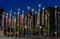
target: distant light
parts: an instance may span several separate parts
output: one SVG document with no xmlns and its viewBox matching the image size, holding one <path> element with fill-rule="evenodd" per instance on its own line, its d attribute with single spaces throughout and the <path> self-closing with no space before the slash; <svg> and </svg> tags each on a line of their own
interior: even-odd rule
<svg viewBox="0 0 60 39">
<path fill-rule="evenodd" d="M 49 12 L 47 10 L 44 12 Z"/>
<path fill-rule="evenodd" d="M 41 7 L 41 4 L 37 5 L 40 7 Z"/>
<path fill-rule="evenodd" d="M 46 33 L 43 34 L 46 35 Z"/>
<path fill-rule="evenodd" d="M 43 6 L 43 11 L 45 9 Z"/>
<path fill-rule="evenodd" d="M 39 27 L 42 28 L 42 26 Z"/>
<path fill-rule="evenodd" d="M 8 14 L 9 13 L 5 14 L 8 15 Z"/>
<path fill-rule="evenodd" d="M 12 13 L 12 10 L 9 12 Z"/>
<path fill-rule="evenodd" d="M 20 9 L 17 10 L 20 11 Z"/>
<path fill-rule="evenodd" d="M 31 10 L 34 11 L 34 9 Z"/>
<path fill-rule="evenodd" d="M 57 13 L 60 14 L 60 12 Z"/>
<path fill-rule="evenodd" d="M 30 8 L 30 6 L 28 6 L 28 11 Z"/>
<path fill-rule="evenodd" d="M 10 12 L 10 17 L 12 15 Z"/>
<path fill-rule="evenodd" d="M 27 28 L 27 26 L 24 27 Z"/>
<path fill-rule="evenodd" d="M 16 12 L 13 13 L 16 14 Z"/>
<path fill-rule="evenodd" d="M 55 5 L 55 8 L 57 8 L 57 5 Z"/>
<path fill-rule="evenodd" d="M 19 16 L 19 11 L 18 14 Z"/>
<path fill-rule="evenodd" d="M 57 32 L 53 32 L 56 34 L 57 34 Z"/>
<path fill-rule="evenodd" d="M 38 11 L 35 11 L 35 15 L 37 12 Z"/>
<path fill-rule="evenodd" d="M 24 9 L 22 12 L 24 13 Z"/>
</svg>

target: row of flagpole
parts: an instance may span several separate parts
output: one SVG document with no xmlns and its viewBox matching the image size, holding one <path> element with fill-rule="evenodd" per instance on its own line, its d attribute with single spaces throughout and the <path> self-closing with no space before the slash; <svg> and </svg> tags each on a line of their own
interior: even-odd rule
<svg viewBox="0 0 60 39">
<path fill-rule="evenodd" d="M 10 28 L 10 35 L 9 36 L 11 36 L 11 34 L 13 34 L 12 32 L 12 29 L 11 28 L 14 27 L 14 29 L 16 29 L 18 27 L 18 30 L 19 32 L 17 32 L 17 33 L 21 33 L 23 35 L 23 32 L 21 32 L 22 30 L 20 31 L 19 29 L 20 23 L 19 21 L 20 21 L 20 9 L 19 8 L 17 14 L 16 14 L 16 12 L 14 12 L 14 16 L 13 17 L 15 20 L 12 21 L 12 11 L 10 11 L 10 14 L 8 15 L 8 13 L 6 14 L 6 20 L 4 20 L 5 15 L 4 14 L 6 13 L 4 12 L 3 17 L 2 17 L 2 26 L 5 26 Z M 45 11 L 44 10 L 46 9 L 44 7 L 42 12 L 42 26 L 40 26 L 40 12 L 41 10 L 40 9 L 41 8 L 41 5 L 39 4 L 39 9 L 38 9 L 38 12 L 37 11 L 35 11 L 35 15 L 37 13 L 37 20 L 36 20 L 36 16 L 35 16 L 35 29 L 36 27 L 40 29 L 38 31 L 38 35 L 41 36 L 41 28 L 44 28 L 45 25 L 48 25 L 48 36 L 49 36 L 49 13 L 48 14 L 46 14 L 47 19 L 45 20 Z M 25 31 L 25 34 L 27 33 L 27 35 L 29 36 L 31 32 L 30 31 L 31 26 L 33 26 L 33 13 L 34 13 L 34 9 L 32 9 L 32 18 L 29 19 L 29 16 L 27 21 L 27 16 L 25 16 L 25 18 L 24 18 L 24 11 L 22 11 L 22 27 L 27 28 L 27 30 Z M 56 32 L 55 33 L 57 33 L 57 16 L 56 16 L 57 10 L 55 9 L 55 25 L 56 25 Z M 30 10 L 30 7 L 28 6 L 28 14 Z M 4 21 L 6 21 L 6 25 L 4 25 Z M 13 26 L 13 23 L 12 22 L 14 21 L 14 26 Z M 6 32 L 6 34 L 9 34 L 8 32 Z M 24 22 L 25 22 L 25 26 L 24 26 Z M 54 7 L 57 8 L 57 6 Z M 9 21 L 9 24 L 8 24 L 8 21 Z M 14 30 L 14 31 L 17 31 L 17 30 Z M 43 33 L 45 35 L 46 33 Z M 14 36 L 16 36 L 15 33 Z M 8 31 L 8 29 L 6 31 Z M 58 35 L 56 34 L 56 36 Z M 16 33 L 16 32 L 13 32 Z M 16 15 L 18 15 L 16 16 Z M 16 21 L 16 23 L 15 22 Z M 47 22 L 45 23 L 45 22 Z M 8 25 L 10 25 L 8 26 Z M 19 34 L 18 35 L 19 36 Z M 25 20 L 25 21 L 24 21 Z M 30 20 L 30 21 L 29 20 Z M 27 23 L 28 22 L 28 23 Z M 32 23 L 32 24 L 31 24 Z M 5 29 L 5 28 L 4 29 Z M 32 35 L 32 34 L 31 34 Z"/>
</svg>

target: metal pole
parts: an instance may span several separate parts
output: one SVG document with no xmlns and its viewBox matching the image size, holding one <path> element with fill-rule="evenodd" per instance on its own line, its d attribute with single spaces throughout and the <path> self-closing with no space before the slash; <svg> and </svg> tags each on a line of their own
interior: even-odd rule
<svg viewBox="0 0 60 39">
<path fill-rule="evenodd" d="M 47 19 L 48 23 L 48 38 L 49 36 L 49 28 L 50 27 L 49 23 L 50 25 L 49 20 L 49 16 L 50 16 L 48 12 L 47 17 L 48 21 Z"/>
<path fill-rule="evenodd" d="M 12 11 L 10 11 L 9 21 L 10 33 L 10 38 L 11 36 L 11 25 L 12 21 L 11 23 L 12 19 L 11 21 L 12 17 L 11 19 L 12 15 L 12 13 L 11 15 Z"/>
<path fill-rule="evenodd" d="M 32 26 L 34 26 L 33 23 L 34 23 L 33 18 L 34 9 L 32 9 Z"/>
<path fill-rule="evenodd" d="M 28 29 L 29 25 L 28 23 L 29 23 L 27 19 L 28 24 L 27 22 L 27 37 L 29 34 L 29 27 Z M 30 6 L 28 6 L 28 13 L 29 15 Z M 28 16 L 28 18 L 29 18 L 29 17 Z"/>
<path fill-rule="evenodd" d="M 36 34 L 36 29 L 37 23 L 36 25 L 37 19 L 36 21 L 37 15 L 36 17 L 37 11 L 35 11 L 35 36 Z"/>
<path fill-rule="evenodd" d="M 57 6 L 55 6 L 55 20 L 56 32 L 55 33 L 57 38 Z"/>
<path fill-rule="evenodd" d="M 18 14 L 17 20 L 18 18 L 18 26 L 17 24 L 18 28 L 18 38 L 19 36 L 19 19 L 20 9 L 18 9 L 18 13 L 17 16 Z"/>
<path fill-rule="evenodd" d="M 8 25 L 7 23 L 8 19 L 8 12 L 6 15 L 6 35 L 8 35 L 8 29 L 7 31 Z"/>
<path fill-rule="evenodd" d="M 45 8 L 43 7 L 42 19 L 42 24 L 43 28 L 42 28 L 44 31 L 45 22 L 44 24 L 45 20 L 45 17 L 44 12 Z M 44 37 L 44 33 L 43 31 L 43 35 Z"/>
<path fill-rule="evenodd" d="M 41 28 L 40 23 L 40 10 L 41 4 L 37 5 L 39 6 L 38 13 L 38 19 L 39 21 L 38 26 L 39 28 L 38 35 L 41 36 L 41 30 L 40 26 Z"/>
</svg>

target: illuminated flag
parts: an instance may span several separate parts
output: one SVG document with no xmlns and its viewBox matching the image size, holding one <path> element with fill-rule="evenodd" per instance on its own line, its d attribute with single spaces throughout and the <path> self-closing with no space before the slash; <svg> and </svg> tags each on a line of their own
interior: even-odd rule
<svg viewBox="0 0 60 39">
<path fill-rule="evenodd" d="M 40 9 L 38 10 L 37 19 L 37 27 L 40 26 Z"/>
<path fill-rule="evenodd" d="M 42 13 L 42 25 L 44 25 L 44 10 Z"/>
<path fill-rule="evenodd" d="M 38 12 L 37 23 L 39 26 L 40 24 L 40 14 Z"/>
</svg>

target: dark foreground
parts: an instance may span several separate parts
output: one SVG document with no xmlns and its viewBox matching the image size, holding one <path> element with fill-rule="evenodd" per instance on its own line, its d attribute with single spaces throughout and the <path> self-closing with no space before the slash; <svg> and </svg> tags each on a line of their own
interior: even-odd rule
<svg viewBox="0 0 60 39">
<path fill-rule="evenodd" d="M 60 37 L 0 37 L 0 39 L 60 39 Z"/>
</svg>

